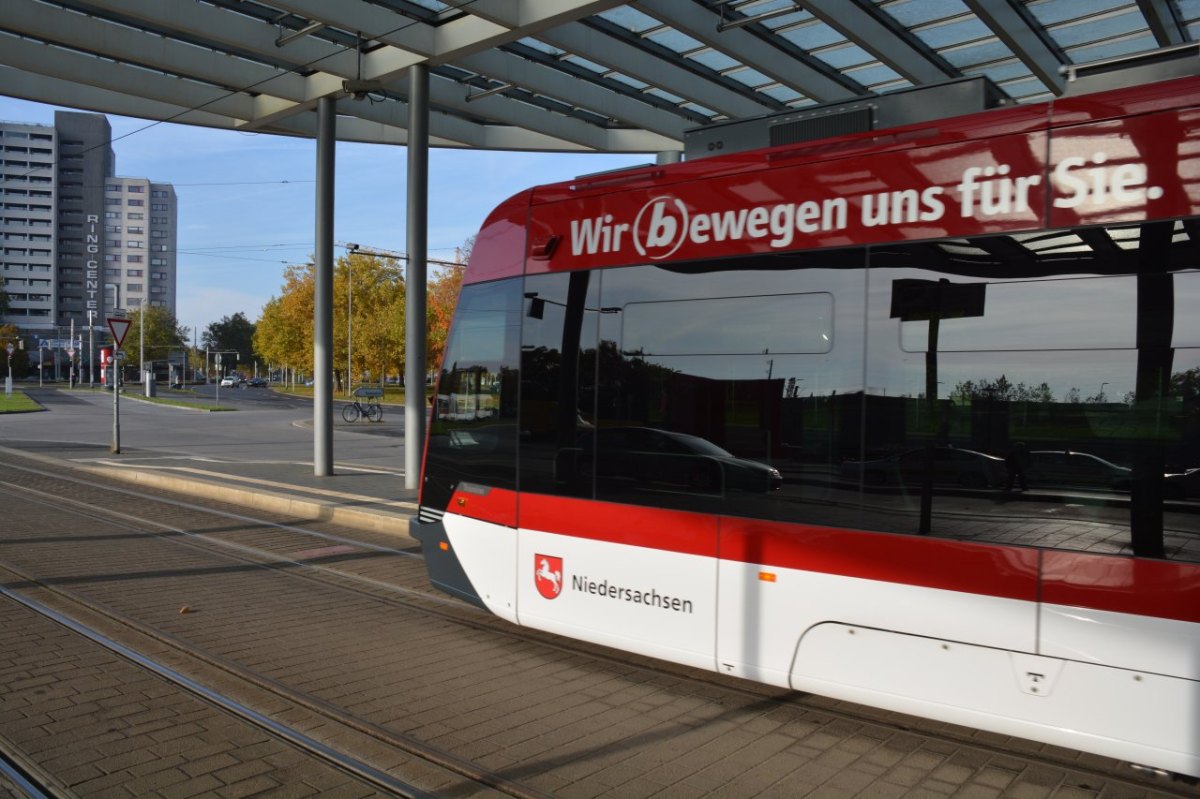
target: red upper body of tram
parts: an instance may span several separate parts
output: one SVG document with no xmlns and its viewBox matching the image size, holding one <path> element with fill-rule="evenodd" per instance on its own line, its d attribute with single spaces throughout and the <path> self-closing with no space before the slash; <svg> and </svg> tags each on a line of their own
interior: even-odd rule
<svg viewBox="0 0 1200 799">
<path fill-rule="evenodd" d="M 1200 79 L 1190 77 L 889 129 L 590 177 L 521 192 L 493 211 L 476 240 L 443 366 L 426 450 L 419 517 L 414 523 L 434 584 L 516 623 L 716 671 L 1121 758 L 1185 774 L 1200 775 L 1200 494 L 1194 487 L 1200 451 Z"/>
</svg>

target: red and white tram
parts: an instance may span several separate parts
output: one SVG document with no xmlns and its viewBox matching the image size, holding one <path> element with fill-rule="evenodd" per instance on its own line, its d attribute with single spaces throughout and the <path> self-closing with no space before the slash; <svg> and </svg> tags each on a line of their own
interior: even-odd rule
<svg viewBox="0 0 1200 799">
<path fill-rule="evenodd" d="M 434 585 L 520 624 L 713 671 L 1106 755 L 1179 773 L 1200 776 L 1200 488 L 1200 334 L 1200 78 L 1183 78 L 899 127 L 592 177 L 526 190 L 495 209 L 477 237 L 449 341 L 426 448 L 419 517 L 414 523 Z"/>
</svg>

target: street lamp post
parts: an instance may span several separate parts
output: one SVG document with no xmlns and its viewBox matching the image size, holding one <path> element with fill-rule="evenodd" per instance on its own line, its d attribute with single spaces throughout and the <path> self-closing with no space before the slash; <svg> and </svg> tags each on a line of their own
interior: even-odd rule
<svg viewBox="0 0 1200 799">
<path fill-rule="evenodd" d="M 147 380 L 145 376 L 144 341 L 144 313 L 145 307 L 144 303 L 139 306 L 138 316 L 139 322 L 139 373 L 141 376 L 141 382 L 143 387 L 147 385 Z"/>
<path fill-rule="evenodd" d="M 215 401 L 216 407 L 219 407 L 219 393 L 221 378 L 222 354 L 235 354 L 235 365 L 240 356 L 239 351 L 214 351 L 215 362 L 217 369 L 217 379 L 215 389 Z M 207 369 L 207 359 L 206 361 L 206 371 Z"/>
<path fill-rule="evenodd" d="M 346 244 L 348 252 L 347 261 L 348 276 L 347 280 L 348 286 L 347 341 L 347 351 L 346 394 L 350 397 L 351 389 L 352 357 L 352 291 L 353 287 L 352 276 L 352 256 L 359 250 L 359 245 L 355 243 Z"/>
<path fill-rule="evenodd" d="M 94 388 L 94 383 L 95 360 L 94 349 L 94 332 L 93 327 L 95 314 L 95 310 L 88 310 L 89 351 L 88 366 L 89 384 L 89 388 Z"/>
</svg>

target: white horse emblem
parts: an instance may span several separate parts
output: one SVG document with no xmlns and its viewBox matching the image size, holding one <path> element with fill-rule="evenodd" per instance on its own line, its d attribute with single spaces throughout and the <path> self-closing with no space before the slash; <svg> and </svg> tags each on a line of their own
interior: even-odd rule
<svg viewBox="0 0 1200 799">
<path fill-rule="evenodd" d="M 552 599 L 558 596 L 562 588 L 562 562 L 560 558 L 538 555 L 536 556 L 537 566 L 535 573 L 535 582 L 540 594 L 546 598 Z"/>
</svg>

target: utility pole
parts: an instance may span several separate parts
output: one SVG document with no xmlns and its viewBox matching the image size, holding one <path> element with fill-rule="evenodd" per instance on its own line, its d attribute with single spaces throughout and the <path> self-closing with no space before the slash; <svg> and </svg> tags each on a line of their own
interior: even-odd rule
<svg viewBox="0 0 1200 799">
<path fill-rule="evenodd" d="M 360 249 L 358 244 L 352 243 L 346 245 L 348 252 L 347 262 L 348 276 L 348 287 L 347 340 L 346 396 L 351 396 L 352 352 L 352 293 L 353 289 L 352 268 L 353 263 L 352 256 Z"/>
<path fill-rule="evenodd" d="M 94 383 L 95 360 L 94 345 L 94 324 L 95 310 L 88 310 L 89 351 L 88 367 L 89 383 L 89 388 L 94 388 Z"/>
</svg>

